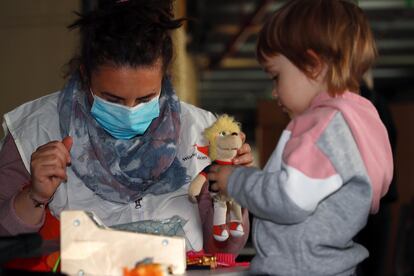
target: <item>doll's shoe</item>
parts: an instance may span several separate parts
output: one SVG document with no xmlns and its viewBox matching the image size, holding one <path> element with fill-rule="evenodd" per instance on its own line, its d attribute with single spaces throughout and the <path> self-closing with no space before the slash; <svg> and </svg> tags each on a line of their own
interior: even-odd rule
<svg viewBox="0 0 414 276">
<path fill-rule="evenodd" d="M 235 237 L 240 237 L 244 235 L 244 230 L 242 224 L 238 222 L 234 221 L 232 223 L 231 221 L 229 225 L 230 233 L 231 235 Z"/>
<path fill-rule="evenodd" d="M 224 241 L 228 239 L 229 235 L 227 228 L 225 224 L 221 224 L 223 225 L 213 225 L 213 236 L 215 240 L 220 241 Z"/>
</svg>

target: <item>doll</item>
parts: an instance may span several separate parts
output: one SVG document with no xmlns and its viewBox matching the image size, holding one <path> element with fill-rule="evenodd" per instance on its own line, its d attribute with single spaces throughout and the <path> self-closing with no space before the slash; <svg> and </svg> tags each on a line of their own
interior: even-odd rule
<svg viewBox="0 0 414 276">
<path fill-rule="evenodd" d="M 242 145 L 242 140 L 240 136 L 240 124 L 228 115 L 225 114 L 218 117 L 214 123 L 204 131 L 203 135 L 209 143 L 208 150 L 208 154 L 213 164 L 226 165 L 232 164 L 232 159 L 237 155 L 237 151 Z M 244 235 L 242 223 L 242 214 L 240 205 L 236 203 L 233 199 L 220 193 L 214 192 L 209 188 L 213 201 L 214 210 L 213 221 L 213 236 L 216 241 L 226 241 L 229 237 L 229 233 L 235 237 L 240 237 Z M 196 202 L 195 197 L 199 195 L 203 185 L 210 185 L 213 183 L 208 183 L 207 175 L 210 164 L 191 182 L 189 189 L 189 197 L 191 201 Z M 227 210 L 229 208 L 230 220 L 227 224 Z"/>
</svg>

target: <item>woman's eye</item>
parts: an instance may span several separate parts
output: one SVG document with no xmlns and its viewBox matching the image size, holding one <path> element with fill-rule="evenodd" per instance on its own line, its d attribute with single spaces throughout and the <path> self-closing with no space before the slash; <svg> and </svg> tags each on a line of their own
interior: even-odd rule
<svg viewBox="0 0 414 276">
<path fill-rule="evenodd" d="M 119 103 L 119 100 L 117 99 L 109 98 L 105 99 L 109 102 L 114 103 Z"/>
<path fill-rule="evenodd" d="M 142 98 L 144 99 L 140 99 L 136 101 L 136 104 L 146 103 L 152 100 L 152 98 Z"/>
<path fill-rule="evenodd" d="M 225 136 L 227 134 L 225 133 L 227 132 L 223 131 L 219 133 L 219 136 Z"/>
<path fill-rule="evenodd" d="M 272 80 L 275 82 L 277 82 L 279 77 L 278 75 L 274 76 L 273 75 Z"/>
</svg>

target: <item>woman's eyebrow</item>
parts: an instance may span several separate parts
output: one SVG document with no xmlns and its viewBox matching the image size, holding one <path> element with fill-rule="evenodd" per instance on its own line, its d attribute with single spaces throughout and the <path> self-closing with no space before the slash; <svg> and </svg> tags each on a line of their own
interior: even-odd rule
<svg viewBox="0 0 414 276">
<path fill-rule="evenodd" d="M 142 97 L 137 98 L 137 100 L 140 100 L 152 97 L 156 95 L 156 92 L 151 92 L 151 93 Z"/>
<path fill-rule="evenodd" d="M 124 98 L 118 96 L 111 93 L 111 92 L 104 91 L 100 93 L 102 93 L 102 95 L 103 95 L 118 99 L 119 100 L 124 100 Z"/>
<path fill-rule="evenodd" d="M 110 92 L 106 91 L 101 92 L 103 95 L 114 98 L 118 100 L 125 100 L 125 98 L 115 95 Z M 150 92 L 150 93 L 144 96 L 137 98 L 137 100 L 140 100 L 152 97 L 152 96 L 156 95 L 156 92 Z"/>
</svg>

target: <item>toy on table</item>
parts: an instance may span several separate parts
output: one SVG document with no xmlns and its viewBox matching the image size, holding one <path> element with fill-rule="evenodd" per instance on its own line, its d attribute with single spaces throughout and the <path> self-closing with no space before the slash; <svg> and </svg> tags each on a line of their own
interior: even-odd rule
<svg viewBox="0 0 414 276">
<path fill-rule="evenodd" d="M 123 276 L 166 276 L 170 274 L 169 268 L 165 265 L 157 263 L 154 263 L 152 258 L 145 258 L 145 259 L 141 261 L 136 264 L 135 268 L 130 269 L 126 268 L 124 268 L 123 272 Z"/>
<path fill-rule="evenodd" d="M 186 260 L 185 239 L 182 237 L 160 235 L 141 233 L 136 233 L 109 228 L 102 223 L 93 213 L 88 213 L 84 211 L 67 211 L 61 212 L 61 268 L 62 272 L 70 275 L 120 275 L 127 272 L 135 273 L 140 269 L 146 271 L 156 269 L 159 271 L 165 271 L 165 266 L 170 274 L 183 274 L 186 269 Z M 152 260 L 152 263 L 138 263 L 142 266 L 137 267 L 137 262 L 144 260 L 149 258 Z M 132 267 L 133 271 L 129 271 Z"/>
<path fill-rule="evenodd" d="M 230 234 L 235 237 L 240 237 L 244 235 L 242 223 L 242 216 L 241 207 L 233 199 L 222 194 L 211 191 L 210 186 L 213 183 L 208 183 L 207 178 L 208 171 L 211 165 L 208 165 L 191 183 L 189 189 L 189 197 L 191 201 L 196 202 L 196 198 L 200 193 L 203 185 L 208 184 L 210 193 L 213 199 L 214 210 L 213 221 L 213 236 L 216 241 L 224 241 L 228 239 Z M 240 124 L 228 115 L 225 114 L 218 117 L 216 121 L 209 127 L 204 130 L 203 135 L 209 141 L 208 154 L 213 164 L 226 165 L 232 164 L 233 158 L 237 155 L 237 151 L 242 145 Z M 229 207 L 230 219 L 229 223 L 227 223 L 227 207 Z"/>
</svg>

